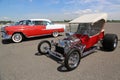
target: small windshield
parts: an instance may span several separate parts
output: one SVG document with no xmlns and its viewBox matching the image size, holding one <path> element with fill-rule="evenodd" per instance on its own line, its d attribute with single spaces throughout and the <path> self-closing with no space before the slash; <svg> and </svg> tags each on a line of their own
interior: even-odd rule
<svg viewBox="0 0 120 80">
<path fill-rule="evenodd" d="M 72 27 L 70 27 L 70 31 L 77 34 L 84 34 L 88 35 L 90 31 L 90 27 L 91 29 L 90 24 L 91 23 L 82 23 L 78 24 L 73 24 L 69 25 Z"/>
<path fill-rule="evenodd" d="M 88 35 L 90 33 L 90 29 L 91 27 L 89 23 L 81 23 L 83 24 L 79 24 L 78 27 L 77 32 L 75 33 L 80 34 L 84 34 Z"/>
</svg>

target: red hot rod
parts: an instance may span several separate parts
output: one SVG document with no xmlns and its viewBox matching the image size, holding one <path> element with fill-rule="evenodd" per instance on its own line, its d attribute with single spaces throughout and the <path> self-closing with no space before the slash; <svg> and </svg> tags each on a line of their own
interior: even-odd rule
<svg viewBox="0 0 120 80">
<path fill-rule="evenodd" d="M 72 70 L 78 67 L 78 66 L 80 62 L 82 56 L 83 57 L 95 51 L 98 47 L 101 48 L 102 46 L 103 50 L 106 50 L 112 51 L 117 47 L 118 39 L 118 38 L 116 34 L 105 34 L 104 29 L 104 25 L 107 19 L 107 14 L 105 13 L 99 13 L 95 14 L 87 14 L 80 17 L 69 22 L 70 26 L 70 32 L 65 34 L 67 37 L 62 40 L 60 40 L 57 42 L 53 41 L 53 40 L 50 42 L 46 40 L 39 43 L 38 48 L 39 53 L 44 54 L 48 53 L 49 54 L 55 56 L 55 57 L 61 59 L 65 66 L 68 70 Z M 98 45 L 98 43 L 101 43 L 101 46 Z M 51 49 L 53 48 L 54 45 L 55 50 Z"/>
</svg>

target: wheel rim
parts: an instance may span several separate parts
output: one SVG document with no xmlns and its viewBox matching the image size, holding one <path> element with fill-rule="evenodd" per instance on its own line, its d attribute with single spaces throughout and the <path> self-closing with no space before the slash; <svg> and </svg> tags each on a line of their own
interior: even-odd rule
<svg viewBox="0 0 120 80">
<path fill-rule="evenodd" d="M 114 41 L 113 47 L 116 48 L 117 46 L 117 37 Z"/>
<path fill-rule="evenodd" d="M 23 39 L 22 38 L 21 34 L 14 34 L 12 38 L 13 41 L 15 42 L 19 42 Z"/>
<path fill-rule="evenodd" d="M 78 66 L 79 61 L 80 57 L 78 52 L 73 52 L 70 56 L 68 60 L 69 67 L 74 68 Z"/>
<path fill-rule="evenodd" d="M 55 37 L 59 36 L 58 35 L 58 32 L 54 32 L 53 35 Z"/>
<path fill-rule="evenodd" d="M 47 43 L 43 43 L 42 45 L 41 43 L 40 49 L 42 53 L 47 53 L 47 49 L 51 48 L 49 47 L 51 46 Z"/>
</svg>

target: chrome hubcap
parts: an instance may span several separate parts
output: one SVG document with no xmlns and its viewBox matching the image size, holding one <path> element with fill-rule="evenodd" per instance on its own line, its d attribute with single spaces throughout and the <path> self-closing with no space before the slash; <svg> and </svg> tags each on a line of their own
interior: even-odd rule
<svg viewBox="0 0 120 80">
<path fill-rule="evenodd" d="M 48 43 L 43 43 L 40 48 L 43 53 L 47 53 L 47 49 L 51 48 L 50 47 Z"/>
<path fill-rule="evenodd" d="M 59 36 L 58 35 L 58 32 L 54 32 L 53 35 L 55 37 Z"/>
<path fill-rule="evenodd" d="M 22 40 L 22 36 L 19 34 L 14 34 L 13 37 L 13 41 L 16 42 L 20 42 Z"/>
<path fill-rule="evenodd" d="M 73 52 L 70 56 L 68 62 L 69 66 L 72 68 L 76 67 L 78 65 L 80 57 L 78 52 Z"/>
<path fill-rule="evenodd" d="M 114 40 L 114 45 L 113 45 L 115 49 L 117 46 L 117 39 Z"/>
</svg>

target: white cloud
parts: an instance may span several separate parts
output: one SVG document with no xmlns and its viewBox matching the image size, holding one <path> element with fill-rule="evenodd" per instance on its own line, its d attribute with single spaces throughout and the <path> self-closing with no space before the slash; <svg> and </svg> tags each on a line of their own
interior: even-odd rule
<svg viewBox="0 0 120 80">
<path fill-rule="evenodd" d="M 78 15 L 90 13 L 94 12 L 90 9 L 87 9 L 83 10 L 78 10 L 74 12 L 74 14 L 78 14 Z"/>
<path fill-rule="evenodd" d="M 67 15 L 67 14 L 71 15 L 69 14 L 74 15 L 81 15 L 85 14 L 94 13 L 101 12 L 97 10 L 88 9 L 80 10 L 81 9 L 74 11 L 70 12 L 72 11 L 67 11 L 63 13 Z"/>
<path fill-rule="evenodd" d="M 98 2 L 102 0 L 68 0 L 64 2 L 66 3 L 64 4 L 72 4 L 77 5 L 87 3 Z"/>
<path fill-rule="evenodd" d="M 116 19 L 120 19 L 120 15 L 119 17 L 120 11 L 120 0 L 114 0 L 116 1 L 110 0 L 67 0 L 65 3 L 67 7 L 65 7 L 64 12 L 64 14 L 69 15 L 71 14 L 71 16 L 74 14 L 79 15 L 88 13 L 92 13 L 105 12 L 109 14 L 108 18 Z M 68 7 L 68 12 L 67 10 Z"/>
<path fill-rule="evenodd" d="M 8 17 L 3 17 L 4 20 L 8 20 L 10 18 Z"/>
<path fill-rule="evenodd" d="M 84 3 L 87 3 L 95 1 L 96 0 L 83 0 Z"/>
<path fill-rule="evenodd" d="M 29 0 L 31 2 L 34 0 Z"/>
<path fill-rule="evenodd" d="M 11 18 L 6 16 L 2 17 L 1 15 L 0 20 L 10 20 Z"/>
<path fill-rule="evenodd" d="M 120 20 L 120 12 L 110 12 L 109 14 L 108 12 L 108 17 L 109 15 L 108 19 L 112 20 L 113 19 Z"/>
<path fill-rule="evenodd" d="M 60 13 L 54 12 L 47 13 L 43 14 L 45 13 L 39 13 L 41 12 L 37 13 L 38 12 L 34 13 L 26 14 L 25 15 L 20 17 L 19 15 L 19 20 L 21 17 L 21 19 L 25 18 L 23 19 L 38 18 L 47 18 L 53 20 L 62 20 L 69 19 L 73 19 L 80 16 L 81 15 L 91 13 L 106 12 L 109 14 L 108 17 L 108 19 L 120 19 L 120 0 L 114 0 L 116 1 L 110 0 L 44 0 L 49 3 L 45 3 L 49 5 L 55 5 L 53 4 L 61 5 L 59 4 L 65 5 L 61 7 L 63 8 L 59 10 L 62 10 L 58 12 Z M 2 19 L 6 20 L 7 18 L 7 20 L 11 18 L 8 17 L 2 17 Z M 29 2 L 33 2 L 35 0 L 29 0 Z"/>
<path fill-rule="evenodd" d="M 55 4 L 57 4 L 61 1 L 57 0 L 53 0 L 54 5 Z"/>
<path fill-rule="evenodd" d="M 61 15 L 61 17 L 64 16 L 66 16 L 63 18 L 71 20 L 72 19 L 76 18 L 84 14 L 97 13 L 101 11 L 89 9 L 82 9 L 84 10 L 79 9 L 77 10 L 71 11 L 67 11 L 67 9 L 64 13 L 64 14 Z"/>
<path fill-rule="evenodd" d="M 48 4 L 56 4 L 60 3 L 60 0 L 46 0 L 50 3 Z"/>
<path fill-rule="evenodd" d="M 8 19 L 8 17 L 3 17 L 3 19 Z"/>
</svg>

